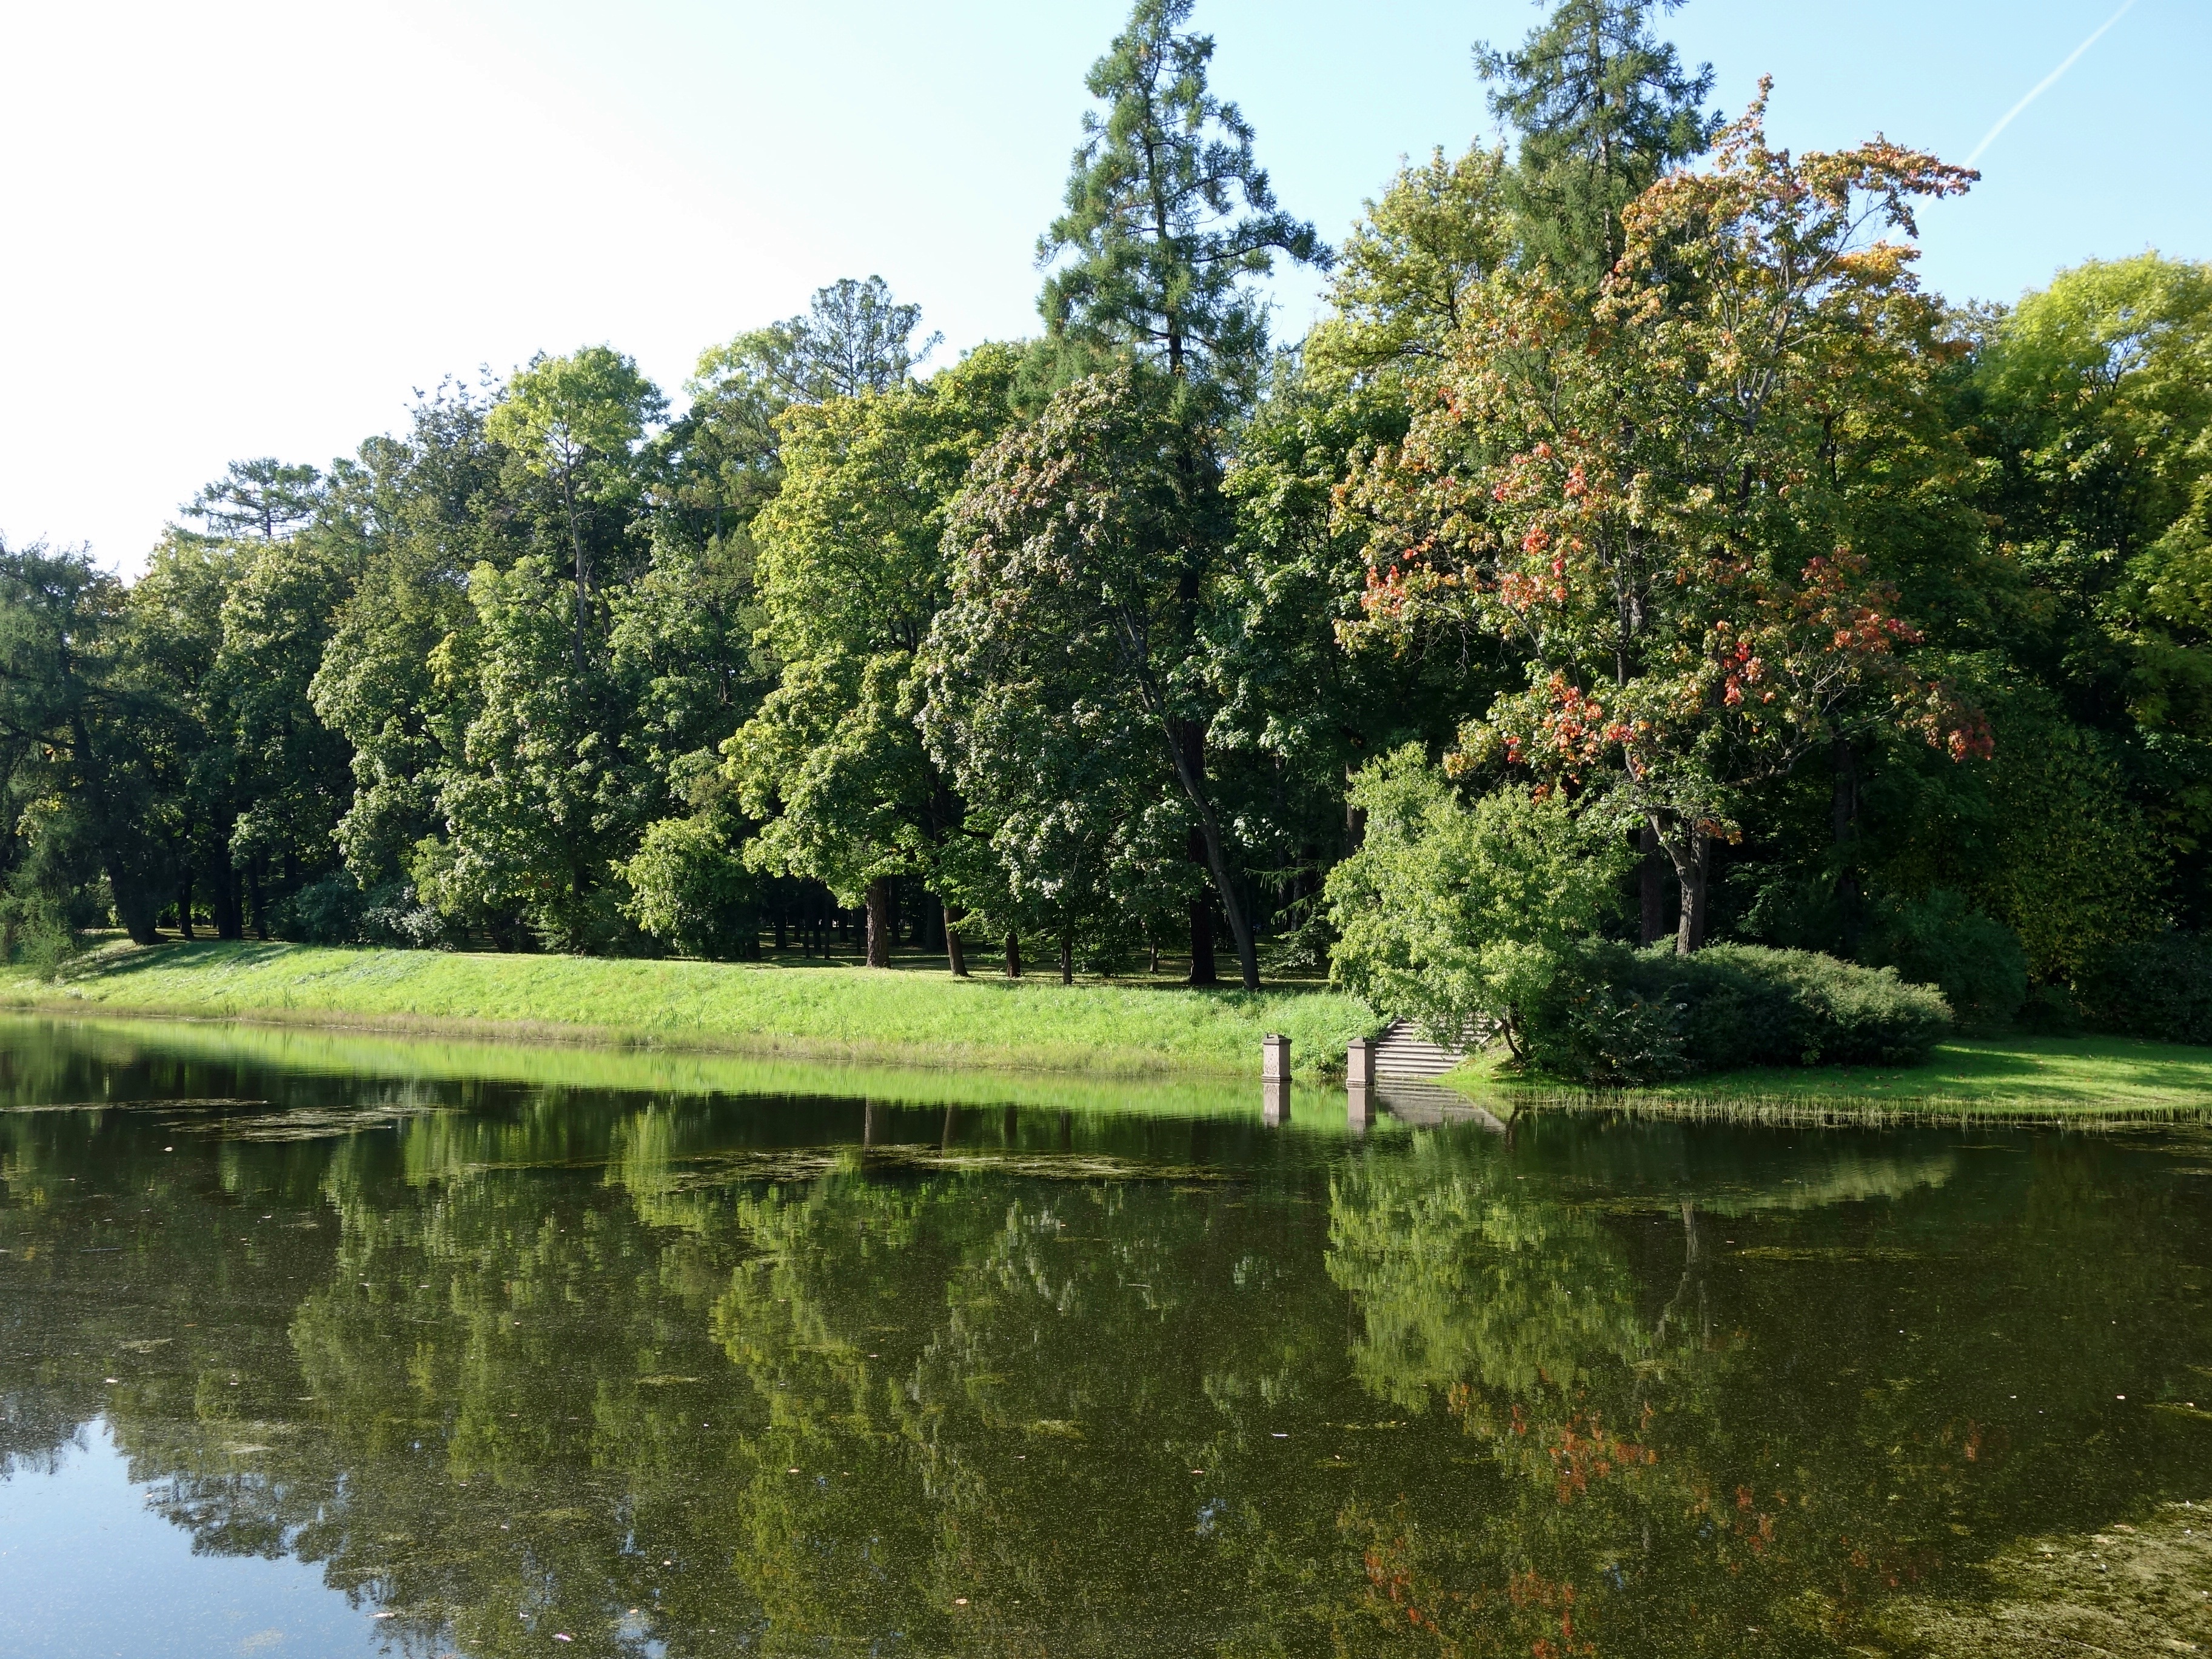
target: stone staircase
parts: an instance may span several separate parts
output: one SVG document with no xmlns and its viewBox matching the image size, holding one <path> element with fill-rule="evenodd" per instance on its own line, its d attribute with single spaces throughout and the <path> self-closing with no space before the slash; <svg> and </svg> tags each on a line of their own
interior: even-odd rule
<svg viewBox="0 0 2212 1659">
<path fill-rule="evenodd" d="M 1428 1041 L 1411 1021 L 1401 1018 L 1393 1021 L 1376 1040 L 1374 1068 L 1377 1080 L 1394 1079 L 1419 1080 L 1435 1078 L 1455 1068 L 1466 1057 L 1466 1048 L 1447 1048 Z"/>
</svg>

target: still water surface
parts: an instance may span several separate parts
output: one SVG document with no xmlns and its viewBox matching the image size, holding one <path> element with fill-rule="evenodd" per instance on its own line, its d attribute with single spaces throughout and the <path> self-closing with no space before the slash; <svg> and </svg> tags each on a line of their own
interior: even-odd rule
<svg viewBox="0 0 2212 1659">
<path fill-rule="evenodd" d="M 1251 1101 L 1158 1090 L 1056 1102 L 1022 1082 L 962 1079 L 958 1102 L 859 1097 L 866 1080 L 704 1070 L 246 1032 L 0 1021 L 0 1653 L 33 1655 L 1223 1654 L 1600 1655 L 2053 1652 L 2092 1636 L 2109 1652 L 2174 1652 L 2212 1638 L 2212 1561 L 2195 1523 L 2212 1516 L 2212 1133 L 2188 1126 L 2093 1134 L 1950 1128 L 1812 1131 L 1558 1119 L 1346 1131 L 1341 1097 L 1302 1097 L 1279 1127 Z"/>
</svg>

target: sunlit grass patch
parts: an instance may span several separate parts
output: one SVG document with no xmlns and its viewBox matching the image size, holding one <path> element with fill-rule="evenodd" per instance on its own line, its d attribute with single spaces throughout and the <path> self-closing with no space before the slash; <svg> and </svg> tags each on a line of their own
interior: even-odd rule
<svg viewBox="0 0 2212 1659">
<path fill-rule="evenodd" d="M 1180 1073 L 1256 1076 L 1263 1035 L 1290 1035 L 1297 1070 L 1307 1078 L 1341 1065 L 1346 1042 L 1378 1023 L 1358 999 L 1315 988 L 1241 991 L 1093 981 L 1066 987 L 1045 978 L 954 980 L 943 972 L 871 971 L 852 964 L 762 964 L 343 949 L 276 944 L 179 944 L 101 951 L 75 963 L 58 983 L 21 980 L 5 988 L 16 1006 L 276 1020 L 307 1024 L 728 1049 L 812 1059 L 1052 1070 L 1127 1077 Z"/>
<path fill-rule="evenodd" d="M 1591 1091 L 1513 1074 L 1494 1054 L 1479 1056 L 1445 1081 L 1478 1097 L 1498 1097 L 1518 1109 L 1602 1109 L 1665 1115 L 1780 1122 L 1947 1115 L 2039 1121 L 2191 1116 L 2212 1111 L 2212 1049 L 2112 1037 L 2019 1037 L 1954 1040 L 1939 1045 L 1925 1063 L 1911 1067 L 1765 1068 L 1701 1077 L 1636 1090 Z"/>
</svg>

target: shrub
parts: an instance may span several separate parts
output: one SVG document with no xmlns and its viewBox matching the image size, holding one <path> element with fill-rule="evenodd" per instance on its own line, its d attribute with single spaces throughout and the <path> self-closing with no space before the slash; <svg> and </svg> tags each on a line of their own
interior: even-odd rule
<svg viewBox="0 0 2212 1659">
<path fill-rule="evenodd" d="M 361 942 L 362 917 L 369 901 L 350 873 L 342 871 L 304 886 L 275 906 L 275 930 L 279 937 L 314 945 L 341 945 Z"/>
<path fill-rule="evenodd" d="M 1558 795 L 1540 799 L 1526 788 L 1505 788 L 1468 805 L 1440 769 L 1410 746 L 1368 765 L 1354 780 L 1350 799 L 1368 814 L 1363 848 L 1330 872 L 1324 894 L 1339 939 L 1332 961 L 1332 976 L 1381 1011 L 1413 1019 L 1437 1042 L 1456 1042 L 1477 1017 L 1496 1019 L 1520 1053 L 1524 1005 L 1552 984 L 1565 957 L 1591 936 L 1613 902 L 1625 851 L 1618 837 L 1577 817 Z"/>
<path fill-rule="evenodd" d="M 1935 988 L 1905 982 L 1891 969 L 1871 969 L 1813 952 L 1721 944 L 1684 958 L 1663 945 L 1638 952 L 1622 945 L 1591 944 L 1562 958 L 1553 980 L 1528 1004 L 1525 1037 L 1528 1058 L 1547 1071 L 1601 1086 L 1650 1083 L 1672 1076 L 1763 1066 L 1903 1065 L 1920 1060 L 1951 1025 L 1948 1006 Z"/>
<path fill-rule="evenodd" d="M 1973 908 L 1958 892 L 1938 888 L 1919 901 L 1891 901 L 1880 907 L 1864 953 L 1871 965 L 1893 967 L 1905 981 L 1939 987 L 1962 1026 L 1986 1030 L 2008 1026 L 2020 1012 L 2027 995 L 2027 965 L 2021 943 L 2010 930 Z"/>
<path fill-rule="evenodd" d="M 1558 958 L 1556 974 L 1524 1007 L 1521 1040 L 1527 1060 L 1543 1072 L 1606 1088 L 1656 1083 L 1694 1069 L 1685 1048 L 1686 1004 L 1634 984 L 1636 953 L 1619 945 L 1595 945 Z"/>
<path fill-rule="evenodd" d="M 647 829 L 638 852 L 618 869 L 630 892 L 623 905 L 623 913 L 647 933 L 683 954 L 717 960 L 756 959 L 759 955 L 758 878 L 744 866 L 725 830 L 712 816 L 658 820 Z"/>
<path fill-rule="evenodd" d="M 2212 941 L 2200 935 L 2171 931 L 2114 949 L 2077 988 L 2080 1010 L 2091 1023 L 2105 1030 L 2148 1039 L 2194 1044 L 2212 1044 Z"/>
</svg>

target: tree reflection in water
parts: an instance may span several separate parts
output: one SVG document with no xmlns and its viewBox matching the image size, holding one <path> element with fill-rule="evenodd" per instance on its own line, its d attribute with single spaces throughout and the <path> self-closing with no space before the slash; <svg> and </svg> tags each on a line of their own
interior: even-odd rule
<svg viewBox="0 0 2212 1659">
<path fill-rule="evenodd" d="M 2200 1415 L 2147 1402 L 2193 1396 L 2211 1359 L 2202 1138 L 1742 1132 L 1541 1119 L 1514 1133 L 1380 1131 L 1360 1145 L 1249 1122 L 345 1079 L 48 1043 L 0 1067 L 4 1443 L 25 1472 L 98 1414 L 198 1550 L 307 1559 L 412 1652 L 540 1653 L 556 1629 L 580 1653 L 769 1651 L 1652 1654 L 1847 1651 L 1899 1592 L 1966 1583 L 1976 1563 L 2027 1533 L 2091 1527 L 2212 1488 L 2212 1440 Z"/>
</svg>

